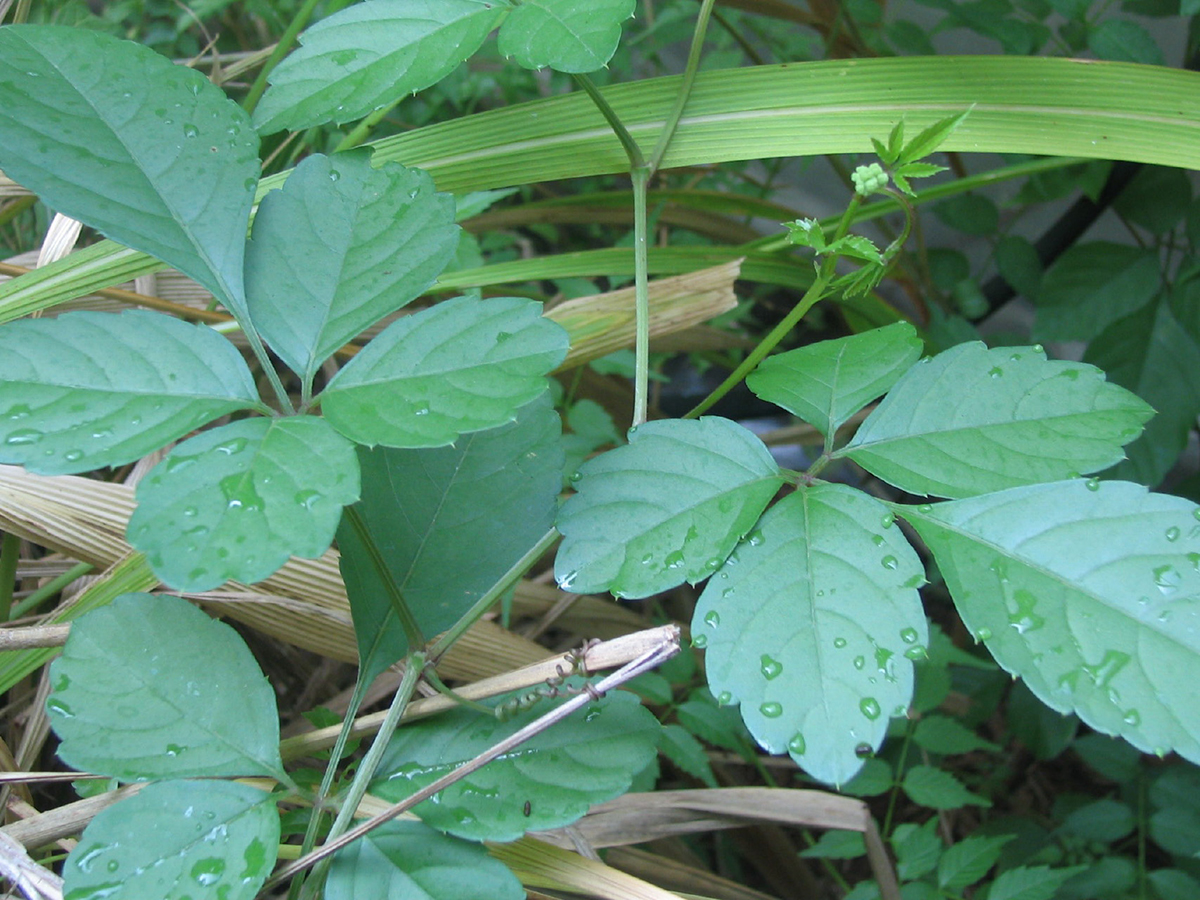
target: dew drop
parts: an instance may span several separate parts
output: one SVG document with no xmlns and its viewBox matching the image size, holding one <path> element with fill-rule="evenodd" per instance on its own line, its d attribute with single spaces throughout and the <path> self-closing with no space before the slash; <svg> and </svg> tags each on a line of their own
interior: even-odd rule
<svg viewBox="0 0 1200 900">
<path fill-rule="evenodd" d="M 1134 709 L 1130 709 L 1125 712 L 1123 716 L 1123 722 L 1128 725 L 1137 727 L 1141 722 L 1140 713 Z"/>
<path fill-rule="evenodd" d="M 915 646 L 905 650 L 904 655 L 907 659 L 915 661 L 928 658 L 928 653 L 925 647 Z"/>
<path fill-rule="evenodd" d="M 762 532 L 756 529 L 752 531 L 748 534 L 746 539 L 748 544 L 751 546 L 758 546 L 763 542 Z"/>
<path fill-rule="evenodd" d="M 708 638 L 705 634 L 700 634 L 698 635 L 694 635 L 691 642 L 693 647 L 702 649 L 707 646 Z"/>
<path fill-rule="evenodd" d="M 864 697 L 860 702 L 859 706 L 860 710 L 865 717 L 872 721 L 877 720 L 880 716 L 882 711 L 879 703 L 874 697 Z"/>
<path fill-rule="evenodd" d="M 885 542 L 885 538 L 881 535 L 876 534 L 871 537 L 872 542 L 876 546 L 882 546 Z"/>
<path fill-rule="evenodd" d="M 335 169 L 331 169 L 329 173 L 329 178 L 331 182 L 337 182 L 340 178 L 340 172 Z"/>
<path fill-rule="evenodd" d="M 803 755 L 806 751 L 806 743 L 804 737 L 798 732 L 790 739 L 787 745 L 789 753 L 795 756 Z"/>
<path fill-rule="evenodd" d="M 44 436 L 43 432 L 33 429 L 19 429 L 11 433 L 5 440 L 6 445 L 14 446 L 35 444 L 41 440 Z"/>
<path fill-rule="evenodd" d="M 1174 542 L 1178 540 L 1181 534 L 1181 529 L 1173 526 L 1166 530 L 1165 535 L 1167 541 Z"/>
<path fill-rule="evenodd" d="M 783 713 L 783 707 L 779 702 L 769 701 L 761 704 L 758 711 L 766 718 L 779 718 Z"/>
<path fill-rule="evenodd" d="M 1032 350 L 1037 353 L 1044 353 L 1044 347 L 1039 343 L 1032 345 Z"/>
<path fill-rule="evenodd" d="M 198 137 L 199 131 L 196 125 L 188 123 L 190 124 L 185 124 L 183 130 L 185 137 L 190 138 Z"/>
<path fill-rule="evenodd" d="M 975 632 L 975 636 L 978 641 L 986 641 L 992 638 L 992 632 L 990 628 L 982 627 Z"/>
<path fill-rule="evenodd" d="M 780 675 L 783 670 L 782 664 L 777 660 L 767 654 L 762 654 L 760 658 L 760 671 L 764 678 L 768 680 L 772 680 Z"/>
<path fill-rule="evenodd" d="M 858 758 L 865 758 L 870 756 L 874 753 L 872 747 L 867 742 L 861 742 L 855 746 L 855 753 Z"/>
<path fill-rule="evenodd" d="M 569 592 L 574 582 L 578 576 L 578 571 L 573 571 L 557 579 L 560 589 Z"/>
<path fill-rule="evenodd" d="M 63 455 L 65 460 L 69 462 L 77 462 L 83 458 L 84 454 L 82 450 L 76 449 L 66 451 Z"/>
<path fill-rule="evenodd" d="M 75 714 L 69 705 L 60 699 L 52 697 L 46 702 L 47 709 L 53 713 L 63 718 L 73 718 Z"/>
<path fill-rule="evenodd" d="M 215 857 L 198 861 L 192 868 L 189 873 L 194 881 L 198 884 L 205 887 L 215 884 L 224 872 L 226 865 L 223 859 Z"/>
<path fill-rule="evenodd" d="M 247 439 L 238 437 L 218 445 L 214 448 L 216 452 L 225 455 L 233 455 L 242 452 L 246 447 L 248 443 Z"/>
<path fill-rule="evenodd" d="M 919 513 L 926 514 L 931 513 L 933 508 L 932 504 L 925 503 L 918 505 L 917 510 Z"/>
<path fill-rule="evenodd" d="M 715 629 L 720 625 L 720 614 L 714 610 L 707 613 L 703 618 L 704 623 L 708 626 Z"/>
<path fill-rule="evenodd" d="M 843 637 L 834 638 L 833 645 L 835 648 L 840 649 L 847 647 L 847 640 Z"/>
<path fill-rule="evenodd" d="M 1097 477 L 1090 477 L 1085 483 L 1085 485 L 1089 491 L 1095 492 L 1099 490 L 1100 484 L 1100 479 Z"/>
<path fill-rule="evenodd" d="M 109 861 L 106 865 L 106 870 L 110 873 L 115 873 L 120 868 L 120 864 L 118 860 L 113 859 Z"/>
<path fill-rule="evenodd" d="M 1200 507 L 1198 507 L 1193 510 L 1193 517 L 1198 520 L 1200 520 Z"/>
<path fill-rule="evenodd" d="M 1002 377 L 1003 373 L 1003 369 L 999 367 L 994 367 L 989 370 L 988 374 L 991 378 L 996 379 Z"/>
<path fill-rule="evenodd" d="M 572 484 L 578 483 L 582 478 L 582 472 L 576 471 L 572 473 L 569 479 Z M 649 558 L 648 554 L 646 558 L 647 559 Z"/>
<path fill-rule="evenodd" d="M 862 670 L 865 665 L 865 657 L 860 655 L 854 658 L 853 663 L 854 667 L 858 670 Z"/>
<path fill-rule="evenodd" d="M 881 559 L 881 564 L 885 569 L 894 570 L 898 568 L 898 561 L 896 557 L 891 555 L 887 555 Z"/>
<path fill-rule="evenodd" d="M 895 516 L 893 513 L 889 512 L 882 517 L 881 526 L 885 529 L 892 527 L 895 521 Z"/>
<path fill-rule="evenodd" d="M 430 405 L 426 402 L 421 402 L 413 409 L 413 415 L 418 416 L 424 416 L 428 415 L 430 411 Z"/>
<path fill-rule="evenodd" d="M 308 489 L 297 492 L 293 497 L 295 503 L 307 510 L 312 510 L 321 496 L 320 492 L 316 490 Z"/>
<path fill-rule="evenodd" d="M 727 691 L 722 691 L 716 698 L 718 706 L 725 706 L 730 705 L 733 701 L 733 696 L 731 692 Z"/>
<path fill-rule="evenodd" d="M 182 511 L 184 516 L 189 518 L 194 517 L 198 514 L 197 508 L 193 506 L 187 506 Z"/>
<path fill-rule="evenodd" d="M 1175 593 L 1178 589 L 1182 581 L 1182 577 L 1178 571 L 1172 566 L 1168 565 L 1164 565 L 1153 570 L 1154 581 L 1160 592 L 1165 595 Z"/>
<path fill-rule="evenodd" d="M 901 629 L 900 636 L 902 641 L 908 644 L 914 644 L 917 640 L 919 635 L 916 629 L 910 628 Z"/>
</svg>

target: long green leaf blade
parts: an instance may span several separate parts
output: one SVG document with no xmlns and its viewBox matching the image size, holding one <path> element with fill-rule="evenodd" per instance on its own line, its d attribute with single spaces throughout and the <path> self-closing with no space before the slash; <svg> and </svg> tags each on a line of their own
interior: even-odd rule
<svg viewBox="0 0 1200 900">
<path fill-rule="evenodd" d="M 562 471 L 561 426 L 547 392 L 519 411 L 515 422 L 464 436 L 451 447 L 410 450 L 359 448 L 363 490 L 357 508 L 422 633 L 430 637 L 450 627 L 553 526 Z M 361 667 L 367 680 L 408 652 L 407 638 L 395 616 L 386 588 L 374 570 L 372 559 L 354 529 L 344 522 L 338 532 L 341 568 L 355 625 Z"/>
<path fill-rule="evenodd" d="M 749 531 L 783 481 L 779 468 L 761 441 L 743 427 L 717 416 L 694 420 L 662 420 L 647 423 L 630 432 L 629 444 L 595 458 L 580 468 L 575 493 L 563 506 L 556 525 L 565 537 L 556 558 L 555 575 L 562 589 L 585 593 L 608 590 L 621 597 L 639 598 L 708 577 L 721 566 L 739 539 Z"/>
<path fill-rule="evenodd" d="M 923 566 L 884 505 L 860 491 L 839 485 L 823 485 L 795 492 L 777 503 L 710 581 L 696 607 L 692 625 L 693 645 L 705 647 L 708 685 L 722 704 L 740 703 L 742 717 L 756 740 L 770 752 L 788 753 L 816 779 L 838 785 L 848 782 L 862 765 L 859 748 L 877 749 L 884 739 L 890 717 L 904 714 L 913 693 L 913 660 L 923 657 L 929 634 L 917 589 L 924 580 Z"/>
<path fill-rule="evenodd" d="M 0 28 L 0 167 L 56 209 L 84 222 L 119 242 L 159 258 L 199 281 L 236 314 L 244 313 L 243 268 L 244 239 L 259 172 L 258 139 L 246 114 L 199 72 L 176 65 L 148 48 L 86 29 L 38 25 Z"/>
<path fill-rule="evenodd" d="M 564 329 L 541 315 L 541 304 L 521 298 L 494 298 L 482 301 L 462 296 L 393 322 L 333 378 L 320 398 L 325 416 L 340 432 L 360 444 L 412 448 L 446 446 L 463 434 L 497 426 L 513 419 L 517 410 L 546 390 L 545 376 L 564 359 L 569 343 Z"/>
<path fill-rule="evenodd" d="M 390 164 L 380 169 L 371 168 L 369 151 L 357 151 L 328 157 L 319 154 L 306 158 L 294 171 L 281 191 L 268 193 L 261 201 L 247 249 L 246 272 L 248 301 L 254 322 L 265 340 L 294 371 L 307 381 L 323 360 L 374 322 L 404 306 L 430 286 L 453 256 L 459 236 L 452 196 L 435 193 L 427 173 Z"/>
<path fill-rule="evenodd" d="M 179 598 L 131 592 L 75 621 L 62 656 L 51 665 L 52 693 L 46 704 L 50 721 L 60 739 L 58 756 L 75 768 L 130 781 L 169 777 L 276 775 L 280 772 L 278 718 L 274 693 L 244 642 L 233 629 Z"/>
<path fill-rule="evenodd" d="M 339 124 L 362 117 L 392 101 L 436 83 L 472 55 L 510 7 L 507 0 L 375 0 L 350 6 L 315 24 L 300 36 L 300 46 L 270 74 L 271 85 L 254 114 L 255 125 L 264 135 L 285 129 L 297 130 L 331 121 Z"/>
<path fill-rule="evenodd" d="M 1096 730 L 1122 736 L 1142 750 L 1163 753 L 1172 750 L 1200 762 L 1200 697 L 1177 686 L 1200 666 L 1200 509 L 1178 497 L 1149 493 L 1141 485 L 1092 479 L 1031 486 L 965 500 L 908 509 L 904 514 L 932 551 L 966 625 L 1005 669 L 1022 677 L 1041 700 L 1060 712 L 1073 711 Z"/>
<path fill-rule="evenodd" d="M 987 348 L 980 342 L 959 345 L 910 369 L 863 424 L 851 442 L 834 456 L 845 456 L 897 487 L 914 494 L 961 498 L 1021 485 L 1059 480 L 1105 469 L 1123 459 L 1122 445 L 1134 439 L 1154 411 L 1135 395 L 1104 380 L 1103 372 L 1086 364 L 1047 359 L 1040 348 Z"/>
<path fill-rule="evenodd" d="M 636 0 L 524 0 L 511 13 L 500 30 L 498 44 L 501 53 L 515 59 L 518 64 L 528 69 L 540 69 L 547 66 L 558 71 L 573 73 L 592 72 L 605 66 L 615 53 L 621 34 L 621 23 L 633 15 Z"/>
<path fill-rule="evenodd" d="M 168 585 L 188 591 L 210 590 L 231 579 L 250 584 L 270 576 L 292 556 L 315 558 L 329 548 L 344 505 L 359 499 L 359 471 L 353 445 L 318 417 L 247 418 L 200 434 L 174 448 L 137 486 L 138 505 L 127 526 L 129 543 L 145 553 L 156 574 Z"/>
<path fill-rule="evenodd" d="M 64 894 L 72 898 L 110 898 L 114 900 L 180 900 L 207 895 L 228 900 L 252 900 L 276 863 L 281 824 L 273 796 L 251 786 L 227 781 L 173 781 L 151 785 L 98 814 L 87 827 L 64 867 Z"/>
<path fill-rule="evenodd" d="M 87 312 L 68 313 L 56 319 L 25 319 L 0 328 L 0 462 L 20 465 L 41 474 L 77 473 L 128 462 L 158 449 L 220 415 L 258 405 L 259 399 L 252 375 L 232 342 L 205 326 L 193 326 L 162 314 L 133 310 L 118 314 Z"/>
</svg>

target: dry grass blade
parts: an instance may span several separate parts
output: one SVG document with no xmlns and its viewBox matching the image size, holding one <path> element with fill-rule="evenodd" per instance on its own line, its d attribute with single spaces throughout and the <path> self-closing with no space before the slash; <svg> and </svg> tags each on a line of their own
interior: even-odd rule
<svg viewBox="0 0 1200 900">
<path fill-rule="evenodd" d="M 678 900 L 678 896 L 599 862 L 583 858 L 579 854 L 527 837 L 509 844 L 488 846 L 489 853 L 510 867 L 525 886 L 568 892 L 606 900 Z"/>
<path fill-rule="evenodd" d="M 608 865 L 634 876 L 653 881 L 669 890 L 721 900 L 776 900 L 771 895 L 752 889 L 707 870 L 656 854 L 630 848 L 611 848 L 605 855 L 605 860 Z"/>
</svg>

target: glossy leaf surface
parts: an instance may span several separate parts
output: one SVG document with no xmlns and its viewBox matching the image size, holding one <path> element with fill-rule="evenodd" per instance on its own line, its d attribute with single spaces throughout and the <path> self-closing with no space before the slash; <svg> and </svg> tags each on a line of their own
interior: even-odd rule
<svg viewBox="0 0 1200 900">
<path fill-rule="evenodd" d="M 335 376 L 321 396 L 324 415 L 339 432 L 362 444 L 414 448 L 443 446 L 454 442 L 461 434 L 496 427 L 514 419 L 517 410 L 546 390 L 545 376 L 564 359 L 569 342 L 565 330 L 541 315 L 541 304 L 521 298 L 497 298 L 481 301 L 461 296 L 393 322 Z"/>
<path fill-rule="evenodd" d="M 917 589 L 924 581 L 923 566 L 885 506 L 862 492 L 840 485 L 822 485 L 794 492 L 775 505 L 706 586 L 692 620 L 693 645 L 706 648 L 706 670 L 710 688 L 722 704 L 740 703 L 742 717 L 754 738 L 771 753 L 788 753 L 815 778 L 838 785 L 847 783 L 861 767 L 860 747 L 876 750 L 882 742 L 891 716 L 905 714 L 913 689 L 913 660 L 923 658 L 929 635 Z"/>
<path fill-rule="evenodd" d="M 473 840 L 509 841 L 518 838 L 527 830 L 541 830 L 568 825 L 583 816 L 591 805 L 607 801 L 627 791 L 633 778 L 655 758 L 661 726 L 630 692 L 615 691 L 527 741 L 520 748 L 492 762 L 412 810 L 431 827 Z M 470 710 L 457 710 L 401 728 L 390 744 L 379 768 L 383 776 L 373 784 L 371 793 L 395 803 L 519 730 L 552 707 L 545 701 L 503 722 Z"/>
<path fill-rule="evenodd" d="M 356 506 L 419 627 L 428 638 L 448 628 L 553 526 L 561 477 L 560 422 L 547 393 L 519 411 L 516 422 L 464 436 L 452 447 L 416 450 L 359 449 L 364 497 Z M 402 657 L 408 650 L 407 638 L 394 614 L 388 594 L 358 533 L 344 520 L 338 531 L 341 567 L 355 623 L 360 663 L 369 677 Z"/>
<path fill-rule="evenodd" d="M 507 866 L 490 856 L 484 847 L 442 834 L 415 820 L 396 820 L 384 824 L 336 854 L 325 887 L 325 900 L 466 900 L 522 900 L 526 895 L 521 883 Z"/>
<path fill-rule="evenodd" d="M 1154 251 L 1104 242 L 1091 242 L 1076 245 L 1067 250 L 1044 275 L 1037 296 L 1036 338 L 1044 340 L 1089 340 L 1100 334 L 1106 327 L 1146 305 L 1160 289 L 1161 281 L 1159 261 Z"/>
<path fill-rule="evenodd" d="M 71 767 L 129 781 L 169 777 L 274 775 L 280 771 L 278 721 L 274 693 L 244 642 L 233 629 L 179 598 L 135 593 L 118 596 L 111 604 L 89 612 L 74 623 L 62 656 L 51 665 L 52 692 L 46 706 L 51 723 L 60 740 L 58 755 Z"/>
<path fill-rule="evenodd" d="M 593 459 L 580 467 L 575 494 L 563 505 L 556 525 L 565 537 L 556 557 L 555 573 L 561 589 L 585 593 L 609 590 L 621 597 L 640 598 L 709 576 L 720 567 L 742 535 L 746 535 L 782 482 L 782 475 L 764 445 L 752 433 L 727 419 L 706 416 L 698 420 L 655 420 L 630 431 L 628 444 Z"/>
<path fill-rule="evenodd" d="M 636 0 L 524 0 L 510 14 L 500 31 L 498 45 L 501 53 L 514 59 L 521 66 L 532 69 L 547 67 L 563 72 L 574 73 L 592 72 L 606 65 L 615 52 L 621 35 L 621 23 L 633 15 Z"/>
<path fill-rule="evenodd" d="M 1200 700 L 1194 692 L 1178 690 L 1181 673 L 1195 672 L 1200 660 L 1200 510 L 1181 498 L 1147 492 L 1141 485 L 1092 479 L 1023 487 L 986 496 L 909 510 L 905 515 L 932 551 L 966 625 L 1006 670 L 1022 677 L 1041 700 L 1059 712 L 1074 712 L 1096 730 L 1124 737 L 1143 751 L 1175 752 L 1200 762 Z"/>
<path fill-rule="evenodd" d="M 25 319 L 0 327 L 0 456 L 2 462 L 21 465 L 40 474 L 76 473 L 129 462 L 157 449 L 220 415 L 255 405 L 260 401 L 250 372 L 233 343 L 207 327 L 189 325 L 169 316 L 133 309 L 120 314 L 75 311 L 54 319 Z"/>
<path fill-rule="evenodd" d="M 249 900 L 255 896 L 275 864 L 280 833 L 280 820 L 272 796 L 251 786 L 225 781 L 171 781 L 151 785 L 99 813 L 88 826 L 64 866 L 64 895 L 73 899 L 104 898 L 111 900 L 185 900 L 208 896 L 225 900 Z"/>
<path fill-rule="evenodd" d="M 271 191 L 261 201 L 247 249 L 246 274 L 248 301 L 255 324 L 266 341 L 295 372 L 308 379 L 323 360 L 376 321 L 400 308 L 429 287 L 453 255 L 458 242 L 453 197 L 435 192 L 430 177 L 419 170 L 388 164 L 378 169 L 371 167 L 369 150 L 326 156 L 318 154 L 306 158 L 295 169 L 281 191 Z"/>
<path fill-rule="evenodd" d="M 905 321 L 886 327 L 838 339 L 818 342 L 768 358 L 747 378 L 747 386 L 763 399 L 783 407 L 829 436 L 867 403 L 887 392 L 908 368 L 920 358 L 922 346 L 914 328 Z"/>
<path fill-rule="evenodd" d="M 392 101 L 437 83 L 473 54 L 509 8 L 508 0 L 373 0 L 348 7 L 320 21 L 300 35 L 300 47 L 283 60 L 270 77 L 271 86 L 255 111 L 254 124 L 264 135 L 285 129 L 297 130 L 332 121 L 337 124 L 358 119 Z"/>
<path fill-rule="evenodd" d="M 847 447 L 835 454 L 847 456 L 880 478 L 912 494 L 961 498 L 1021 485 L 1058 480 L 1102 470 L 1123 459 L 1122 445 L 1134 439 L 1153 412 L 1142 400 L 1121 387 L 1107 383 L 1101 371 L 1086 364 L 1046 359 L 1040 348 L 987 348 L 980 342 L 961 344 L 911 368 L 865 421 Z"/>
<path fill-rule="evenodd" d="M 137 486 L 138 505 L 126 528 L 129 542 L 145 554 L 153 569 L 167 584 L 180 590 L 203 591 L 233 580 L 254 584 L 272 574 L 292 555 L 315 559 L 330 546 L 343 506 L 359 498 L 359 471 L 353 445 L 318 417 L 298 416 L 282 418 L 249 418 L 206 431 L 177 446 Z"/>
<path fill-rule="evenodd" d="M 177 65 L 148 48 L 88 29 L 39 25 L 6 27 L 0 31 L 0 169 L 39 195 L 53 208 L 90 225 L 114 240 L 161 259 L 197 280 L 236 313 L 244 312 L 243 269 L 244 236 L 259 175 L 258 139 L 246 114 L 199 71 Z"/>
</svg>

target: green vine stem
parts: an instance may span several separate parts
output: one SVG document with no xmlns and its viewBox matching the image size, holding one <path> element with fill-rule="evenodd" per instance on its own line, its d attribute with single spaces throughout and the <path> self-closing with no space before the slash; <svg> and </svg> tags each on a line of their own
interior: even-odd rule
<svg viewBox="0 0 1200 900">
<path fill-rule="evenodd" d="M 411 648 L 424 647 L 425 639 L 420 628 L 406 602 L 365 522 L 355 505 L 346 506 L 343 514 L 368 553 L 374 570 L 383 584 L 393 610 L 395 612 Z"/>
<path fill-rule="evenodd" d="M 243 103 L 244 109 L 249 113 L 253 112 L 266 89 L 268 76 L 291 49 L 299 34 L 307 24 L 321 0 L 304 0 L 256 77 Z"/>
<path fill-rule="evenodd" d="M 649 160 L 650 175 L 653 175 L 658 169 L 667 151 L 691 94 L 697 73 L 708 24 L 714 5 L 714 0 L 702 0 L 679 93 Z"/>
<path fill-rule="evenodd" d="M 5 532 L 0 540 L 0 621 L 9 621 L 12 611 L 13 598 L 15 590 L 17 566 L 19 561 L 20 539 L 17 535 L 10 532 Z"/>
<path fill-rule="evenodd" d="M 81 562 L 73 566 L 66 572 L 56 577 L 40 587 L 24 599 L 13 605 L 10 616 L 14 620 L 22 617 L 34 610 L 48 599 L 76 580 L 92 571 L 94 567 L 88 563 Z"/>
</svg>

